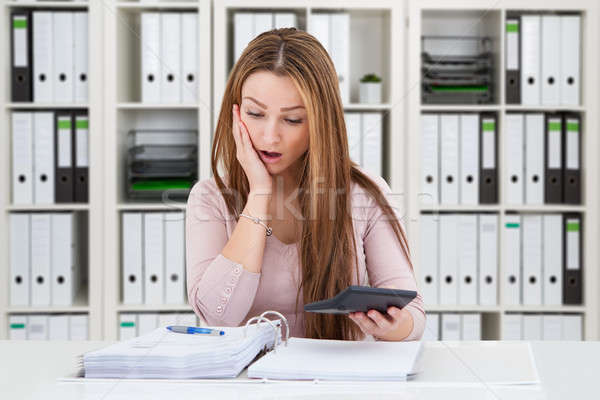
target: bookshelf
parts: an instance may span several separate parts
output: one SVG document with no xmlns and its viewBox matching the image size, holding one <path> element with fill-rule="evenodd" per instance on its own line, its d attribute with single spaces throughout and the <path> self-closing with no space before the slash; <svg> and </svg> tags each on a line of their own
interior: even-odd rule
<svg viewBox="0 0 600 400">
<path fill-rule="evenodd" d="M 66 2 L 45 2 L 0 0 L 0 32 L 4 33 L 0 42 L 0 54 L 10 55 L 9 15 L 12 9 L 84 9 L 89 11 L 89 57 L 90 95 L 87 104 L 54 104 L 12 103 L 10 95 L 10 57 L 5 57 L 0 79 L 0 126 L 4 132 L 0 139 L 0 186 L 11 188 L 10 113 L 14 110 L 88 109 L 90 119 L 90 201 L 85 204 L 25 205 L 11 203 L 11 189 L 0 192 L 0 311 L 0 339 L 8 338 L 8 317 L 13 314 L 86 313 L 89 317 L 89 339 L 118 340 L 119 313 L 172 312 L 192 312 L 188 304 L 162 305 L 123 305 L 121 290 L 121 216 L 123 212 L 185 211 L 185 202 L 135 201 L 127 199 L 124 182 L 124 160 L 127 133 L 130 129 L 149 127 L 161 120 L 173 125 L 198 131 L 198 179 L 211 177 L 210 154 L 212 135 L 233 57 L 233 14 L 237 11 L 293 11 L 301 29 L 309 30 L 311 13 L 345 11 L 350 14 L 351 37 L 350 48 L 350 103 L 343 105 L 346 112 L 378 111 L 384 115 L 383 148 L 383 174 L 397 196 L 396 205 L 402 210 L 415 266 L 419 268 L 419 217 L 422 212 L 497 213 L 501 227 L 508 212 L 532 214 L 579 212 L 584 220 L 583 245 L 584 301 L 582 306 L 532 306 L 504 304 L 501 286 L 498 282 L 499 302 L 492 306 L 430 305 L 426 311 L 437 313 L 481 313 L 484 338 L 501 339 L 502 322 L 507 313 L 583 314 L 585 340 L 597 340 L 600 336 L 600 274 L 595 266 L 600 257 L 597 244 L 600 200 L 596 178 L 600 145 L 594 132 L 598 130 L 598 55 L 594 43 L 600 36 L 598 6 L 592 2 L 576 0 L 566 3 L 556 0 L 535 0 L 526 4 L 515 0 L 496 3 L 483 0 L 459 0 L 448 2 L 437 0 L 348 0 L 343 2 L 336 0 L 258 0 L 250 4 L 241 0 L 219 0 L 159 1 L 117 0 Z M 11 212 L 47 212 L 74 211 L 88 214 L 88 283 L 72 307 L 12 307 L 9 303 L 9 276 L 8 219 Z M 504 84 L 504 25 L 507 10 L 524 11 L 573 11 L 582 15 L 581 106 L 530 106 L 506 104 Z M 416 194 L 420 192 L 420 115 L 424 112 L 492 112 L 497 114 L 499 203 L 484 205 L 421 205 Z M 526 112 L 577 111 L 582 117 L 583 200 L 581 205 L 513 205 L 505 203 L 504 188 L 507 158 L 503 144 L 506 112 Z M 442 33 L 444 21 L 494 37 L 495 74 L 494 101 L 490 104 L 421 104 L 421 34 Z M 140 73 L 140 16 L 143 11 L 172 12 L 195 12 L 198 16 L 198 98 L 196 102 L 180 104 L 150 104 L 141 102 Z M 384 78 L 382 104 L 359 104 L 358 99 L 358 79 L 374 69 Z M 500 228 L 498 235 L 499 260 L 498 277 L 502 278 L 504 233 Z"/>
<path fill-rule="evenodd" d="M 405 167 L 407 187 L 409 192 L 407 208 L 409 217 L 408 228 L 415 266 L 420 266 L 420 218 L 421 212 L 464 213 L 493 213 L 499 215 L 498 250 L 498 304 L 491 306 L 431 305 L 425 308 L 432 312 L 482 312 L 483 338 L 502 339 L 501 332 L 504 318 L 507 313 L 522 313 L 581 314 L 583 318 L 583 337 L 587 340 L 597 339 L 599 331 L 597 286 L 600 277 L 595 266 L 599 255 L 595 241 L 598 233 L 598 193 L 594 173 L 598 168 L 597 160 L 598 142 L 596 132 L 598 125 L 596 110 L 598 104 L 596 71 L 598 64 L 597 49 L 592 45 L 598 36 L 597 26 L 598 16 L 596 6 L 586 1 L 574 1 L 567 4 L 559 1 L 537 1 L 525 3 L 510 0 L 502 3 L 472 0 L 444 2 L 426 0 L 408 2 L 409 21 L 407 59 L 408 83 L 413 89 L 408 94 L 406 105 L 407 157 Z M 502 250 L 506 240 L 503 227 L 507 212 L 517 212 L 521 215 L 576 212 L 581 213 L 584 222 L 582 256 L 584 280 L 584 296 L 582 305 L 535 306 L 506 304 L 501 283 L 504 261 Z M 577 106 L 533 106 L 506 104 L 504 61 L 506 45 L 504 31 L 507 10 L 540 13 L 551 10 L 562 12 L 577 12 L 582 18 L 581 81 L 581 104 Z M 421 126 L 420 115 L 424 112 L 444 113 L 483 112 L 493 112 L 497 115 L 498 177 L 499 202 L 495 204 L 465 205 L 421 205 L 419 197 L 411 194 L 420 192 L 421 161 Z M 582 133 L 582 205 L 552 204 L 507 204 L 505 196 L 506 167 L 509 160 L 504 141 L 506 112 L 550 112 L 554 111 L 574 111 L 580 113 L 584 127 Z M 421 104 L 421 35 L 444 35 L 462 36 L 482 34 L 491 37 L 495 71 L 494 100 L 492 104 L 461 104 L 443 105 Z"/>
<path fill-rule="evenodd" d="M 101 67 L 102 53 L 93 51 L 88 52 L 89 91 L 88 100 L 85 104 L 45 103 L 11 103 L 10 78 L 11 70 L 9 17 L 13 10 L 26 10 L 87 11 L 89 16 L 88 49 L 100 48 L 103 40 L 102 29 L 103 11 L 101 2 L 15 2 L 6 0 L 1 2 L 0 11 L 0 31 L 3 39 L 0 44 L 0 51 L 7 56 L 3 58 L 2 74 L 0 75 L 1 129 L 3 133 L 0 139 L 1 164 L 0 169 L 0 183 L 5 189 L 0 197 L 0 252 L 2 256 L 0 263 L 0 339 L 8 339 L 8 320 L 11 315 L 44 314 L 84 314 L 88 316 L 88 339 L 93 340 L 103 339 L 103 281 L 104 277 L 103 218 L 102 188 L 104 179 L 103 160 L 103 71 Z M 34 111 L 65 110 L 84 109 L 88 111 L 90 123 L 89 132 L 89 201 L 85 203 L 49 204 L 12 204 L 11 197 L 11 115 L 12 111 Z M 88 278 L 83 283 L 72 305 L 67 307 L 33 307 L 9 306 L 10 277 L 9 252 L 9 215 L 14 212 L 55 212 L 57 211 L 73 211 L 87 216 L 87 231 L 82 274 Z"/>
<path fill-rule="evenodd" d="M 198 131 L 198 179 L 210 178 L 211 112 L 211 67 L 210 63 L 211 45 L 211 4 L 209 0 L 139 2 L 135 1 L 105 1 L 104 14 L 104 61 L 105 81 L 104 102 L 106 129 L 105 134 L 105 189 L 103 199 L 105 221 L 104 232 L 106 259 L 104 296 L 103 335 L 106 340 L 119 340 L 119 313 L 168 312 L 193 312 L 189 305 L 126 305 L 122 304 L 121 213 L 131 211 L 144 212 L 185 210 L 185 202 L 178 200 L 168 202 L 133 200 L 127 198 L 125 191 L 125 157 L 127 146 L 127 133 L 130 129 L 161 128 L 189 129 Z M 196 81 L 198 96 L 196 102 L 176 104 L 144 103 L 141 97 L 140 76 L 141 72 L 140 53 L 144 44 L 141 39 L 141 12 L 191 12 L 197 14 L 197 66 L 198 75 Z"/>
</svg>

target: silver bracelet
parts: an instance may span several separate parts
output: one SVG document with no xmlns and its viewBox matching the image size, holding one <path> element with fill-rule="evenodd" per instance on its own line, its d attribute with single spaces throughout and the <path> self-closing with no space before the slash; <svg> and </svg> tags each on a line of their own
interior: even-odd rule
<svg viewBox="0 0 600 400">
<path fill-rule="evenodd" d="M 259 218 L 244 214 L 245 213 L 240 213 L 240 216 L 243 217 L 247 218 L 251 220 L 255 223 L 257 224 L 261 224 L 266 230 L 266 236 L 271 236 L 272 232 L 272 228 L 269 227 L 260 219 Z"/>
</svg>

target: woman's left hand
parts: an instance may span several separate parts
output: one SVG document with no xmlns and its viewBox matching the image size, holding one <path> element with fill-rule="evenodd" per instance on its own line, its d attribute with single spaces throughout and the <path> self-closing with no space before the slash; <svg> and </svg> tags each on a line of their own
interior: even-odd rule
<svg viewBox="0 0 600 400">
<path fill-rule="evenodd" d="M 400 309 L 391 305 L 387 310 L 385 315 L 373 309 L 366 313 L 362 312 L 348 313 L 349 318 L 357 324 L 363 333 L 374 336 L 376 338 L 386 340 L 402 340 L 409 334 L 412 329 L 412 317 L 406 309 Z M 409 323 L 411 326 L 407 326 Z"/>
</svg>

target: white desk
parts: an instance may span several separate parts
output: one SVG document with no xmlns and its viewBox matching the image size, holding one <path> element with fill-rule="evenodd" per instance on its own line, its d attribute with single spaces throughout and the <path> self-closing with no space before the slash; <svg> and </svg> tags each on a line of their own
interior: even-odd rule
<svg viewBox="0 0 600 400">
<path fill-rule="evenodd" d="M 221 399 L 256 398 L 308 398 L 363 399 L 367 398 L 414 399 L 541 399 L 577 399 L 596 398 L 599 379 L 600 342 L 532 342 L 532 349 L 542 383 L 541 388 L 537 386 L 490 386 L 480 381 L 461 358 L 461 347 L 472 344 L 431 342 L 425 344 L 422 357 L 425 372 L 413 381 L 402 383 L 376 383 L 344 384 L 300 382 L 270 383 L 247 383 L 237 380 L 221 382 L 183 381 L 135 381 L 105 380 L 70 383 L 58 382 L 57 379 L 71 375 L 75 368 L 76 355 L 105 346 L 110 342 L 52 342 L 30 341 L 0 341 L 0 394 L 3 399 L 58 399 L 62 400 L 79 399 L 127 400 L 156 398 L 173 400 L 200 399 L 209 397 Z M 499 368 L 510 368 L 510 365 L 498 365 Z"/>
</svg>

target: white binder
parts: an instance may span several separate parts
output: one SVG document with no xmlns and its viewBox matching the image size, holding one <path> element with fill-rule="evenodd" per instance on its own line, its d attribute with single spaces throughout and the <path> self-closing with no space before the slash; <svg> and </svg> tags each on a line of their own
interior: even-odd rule
<svg viewBox="0 0 600 400">
<path fill-rule="evenodd" d="M 342 103 L 346 104 L 350 102 L 350 76 L 349 72 L 350 62 L 350 17 L 348 13 L 332 13 L 330 16 L 330 55 L 335 67 L 338 77 L 340 93 Z"/>
<path fill-rule="evenodd" d="M 59 340 L 64 341 L 69 340 L 69 315 L 50 315 L 48 318 L 48 340 Z"/>
<path fill-rule="evenodd" d="M 423 335 L 423 341 L 436 341 L 440 340 L 440 314 L 427 313 L 426 323 Z"/>
<path fill-rule="evenodd" d="M 440 305 L 453 305 L 458 303 L 458 286 L 457 282 L 458 276 L 458 215 L 446 214 L 439 216 L 440 224 L 440 234 L 439 238 L 440 258 L 439 270 L 440 278 Z"/>
<path fill-rule="evenodd" d="M 37 103 L 52 103 L 54 100 L 54 75 L 53 71 L 54 61 L 54 43 L 53 34 L 54 30 L 53 21 L 53 13 L 49 11 L 34 11 L 32 14 L 33 26 L 34 28 L 32 33 L 33 45 L 33 55 L 32 59 L 33 69 L 33 100 Z"/>
<path fill-rule="evenodd" d="M 464 305 L 474 305 L 478 303 L 478 276 L 477 272 L 478 262 L 478 243 L 477 239 L 478 233 L 478 217 L 474 214 L 462 214 L 458 216 L 459 266 L 459 278 L 458 282 L 459 304 Z"/>
<path fill-rule="evenodd" d="M 459 183 L 458 179 L 459 171 L 459 119 L 457 114 L 440 114 L 440 138 L 441 148 L 440 152 L 441 160 L 441 170 L 440 174 L 441 186 L 441 204 L 459 204 Z"/>
<path fill-rule="evenodd" d="M 154 212 L 144 213 L 144 290 L 145 296 L 144 300 L 145 304 L 162 304 L 164 301 L 164 260 L 164 213 Z"/>
<path fill-rule="evenodd" d="M 516 305 L 521 304 L 521 284 L 522 280 L 521 275 L 521 216 L 517 214 L 505 214 L 505 220 L 504 264 L 502 284 L 503 298 L 503 303 L 509 305 Z"/>
<path fill-rule="evenodd" d="M 69 315 L 70 331 L 70 341 L 76 341 L 89 340 L 88 335 L 88 322 L 89 318 L 88 315 Z"/>
<path fill-rule="evenodd" d="M 29 315 L 27 322 L 27 340 L 48 340 L 48 315 Z"/>
<path fill-rule="evenodd" d="M 562 317 L 559 315 L 542 315 L 542 340 L 551 340 L 555 341 L 562 340 Z"/>
<path fill-rule="evenodd" d="M 170 104 L 181 102 L 181 47 L 182 42 L 181 31 L 181 13 L 164 12 L 160 14 L 161 20 L 161 50 L 160 48 L 161 60 L 160 64 L 161 72 L 160 97 L 161 103 Z"/>
<path fill-rule="evenodd" d="M 88 12 L 73 12 L 74 24 L 74 103 L 87 103 L 88 101 L 89 84 L 88 63 L 89 46 L 88 31 Z"/>
<path fill-rule="evenodd" d="M 507 341 L 522 340 L 523 335 L 522 332 L 522 314 L 506 314 L 502 316 L 502 332 L 501 339 Z"/>
<path fill-rule="evenodd" d="M 123 304 L 143 304 L 143 225 L 141 213 L 128 213 L 122 213 L 122 276 Z"/>
<path fill-rule="evenodd" d="M 523 315 L 523 340 L 542 340 L 542 322 L 541 315 Z"/>
<path fill-rule="evenodd" d="M 165 214 L 164 231 L 165 229 L 165 303 L 170 304 L 185 304 L 186 300 L 185 276 L 185 247 L 184 226 L 185 218 L 183 212 L 170 212 Z"/>
<path fill-rule="evenodd" d="M 577 15 L 569 15 L 567 16 L 561 16 L 561 38 L 560 42 L 561 50 L 561 61 L 560 68 L 561 72 L 560 81 L 561 105 L 580 105 L 580 71 L 581 37 L 581 17 Z"/>
<path fill-rule="evenodd" d="M 369 173 L 376 176 L 382 176 L 382 114 L 379 112 L 367 112 L 362 113 L 363 165 L 365 170 Z"/>
<path fill-rule="evenodd" d="M 560 73 L 561 43 L 560 39 L 561 35 L 561 31 L 560 16 L 554 15 L 545 15 L 541 17 L 541 54 L 542 58 L 541 69 L 541 105 L 556 105 L 560 104 Z"/>
<path fill-rule="evenodd" d="M 351 112 L 347 112 L 344 114 L 348 140 L 349 154 L 352 161 L 356 162 L 359 166 L 363 166 L 362 158 L 362 117 L 360 113 Z"/>
<path fill-rule="evenodd" d="M 446 341 L 456 341 L 461 340 L 461 318 L 460 314 L 452 314 L 444 313 L 441 317 L 442 324 L 441 331 L 441 340 Z"/>
<path fill-rule="evenodd" d="M 160 102 L 161 87 L 160 84 L 162 80 L 161 73 L 160 35 L 161 31 L 160 26 L 160 13 L 151 12 L 143 12 L 141 15 L 141 65 L 142 72 L 141 77 L 142 102 L 147 103 L 156 103 Z"/>
<path fill-rule="evenodd" d="M 439 193 L 440 180 L 439 179 L 439 115 L 435 114 L 421 114 L 421 191 L 419 194 L 421 205 L 432 204 L 438 204 L 440 200 Z"/>
<path fill-rule="evenodd" d="M 19 213 L 9 213 L 10 229 L 10 234 L 9 238 L 10 244 L 10 306 L 28 306 L 30 302 L 30 218 L 29 214 Z"/>
<path fill-rule="evenodd" d="M 540 31 L 541 17 L 538 15 L 521 15 L 521 58 L 522 62 L 521 71 L 521 101 L 523 105 L 539 105 L 541 93 L 540 76 L 541 72 L 540 68 L 541 58 L 541 29 Z"/>
<path fill-rule="evenodd" d="M 54 101 L 58 103 L 74 103 L 74 49 L 73 45 L 74 41 L 74 20 L 72 12 L 65 12 L 59 11 L 53 13 L 53 41 L 54 58 L 53 56 L 54 65 L 53 69 L 54 75 Z"/>
<path fill-rule="evenodd" d="M 439 262 L 439 235 L 438 231 L 439 227 L 439 216 L 430 214 L 420 214 L 420 267 L 418 268 L 419 276 L 419 290 L 426 305 L 435 305 L 439 304 L 439 289 L 440 285 Z"/>
<path fill-rule="evenodd" d="M 254 17 L 253 13 L 245 12 L 235 12 L 234 17 L 234 63 L 237 61 L 250 41 L 254 38 Z"/>
<path fill-rule="evenodd" d="M 544 153 L 544 114 L 527 114 L 525 118 L 526 146 L 525 144 L 526 154 L 526 163 L 525 172 L 526 180 L 525 187 L 526 191 L 525 199 L 527 204 L 544 204 L 544 178 L 545 174 Z"/>
<path fill-rule="evenodd" d="M 197 13 L 182 13 L 181 18 L 181 32 L 182 42 L 181 59 L 181 101 L 184 103 L 190 103 L 194 104 L 198 102 L 198 19 L 199 17 Z"/>
<path fill-rule="evenodd" d="M 479 199 L 479 114 L 462 114 L 460 118 L 460 204 L 478 205 Z"/>
<path fill-rule="evenodd" d="M 73 213 L 56 213 L 51 215 L 51 249 L 52 259 L 51 270 L 52 282 L 51 286 L 52 300 L 52 305 L 57 306 L 68 306 L 73 305 L 73 302 L 79 288 L 79 273 L 76 254 L 76 238 L 75 221 Z"/>
<path fill-rule="evenodd" d="M 506 187 L 506 200 L 507 204 L 524 204 L 524 173 L 525 169 L 524 164 L 524 151 L 525 137 L 524 114 L 506 114 L 506 115 L 506 157 L 505 155 L 507 172 Z"/>
<path fill-rule="evenodd" d="M 51 303 L 51 287 L 50 283 L 51 271 L 51 219 L 50 214 L 34 213 L 31 216 L 31 305 L 36 306 L 49 306 Z"/>
<path fill-rule="evenodd" d="M 573 341 L 578 341 L 583 340 L 583 336 L 582 315 L 562 315 L 562 340 Z"/>
<path fill-rule="evenodd" d="M 159 314 L 158 315 L 158 325 L 159 327 L 163 327 L 171 325 L 177 325 L 177 314 L 175 313 L 161 313 Z"/>
<path fill-rule="evenodd" d="M 542 283 L 541 279 L 542 269 L 542 215 L 529 215 L 527 214 L 522 216 L 523 236 L 523 304 L 528 305 L 542 305 Z"/>
<path fill-rule="evenodd" d="M 545 305 L 562 305 L 562 285 L 563 281 L 562 276 L 563 246 L 562 233 L 563 235 L 563 226 L 562 215 L 558 214 L 554 215 L 543 215 L 543 296 Z"/>
<path fill-rule="evenodd" d="M 322 13 L 311 13 L 309 17 L 309 33 L 315 37 L 321 44 L 326 51 L 331 55 L 330 46 L 330 14 Z"/>
<path fill-rule="evenodd" d="M 275 20 L 273 28 L 279 29 L 280 28 L 297 27 L 297 23 L 296 14 L 292 13 L 275 13 L 274 16 Z"/>
<path fill-rule="evenodd" d="M 477 313 L 470 314 L 461 314 L 462 330 L 461 339 L 465 341 L 481 341 L 481 328 L 482 330 L 481 321 L 481 314 Z"/>
<path fill-rule="evenodd" d="M 55 149 L 54 120 L 54 114 L 51 112 L 36 112 L 32 113 L 34 121 L 33 126 L 34 131 L 33 135 L 34 139 L 34 156 L 33 171 L 34 181 L 34 202 L 38 204 L 51 204 L 55 202 L 55 159 L 54 155 Z"/>
<path fill-rule="evenodd" d="M 158 313 L 139 313 L 138 316 L 138 336 L 143 335 L 152 331 L 158 327 Z"/>
<path fill-rule="evenodd" d="M 131 339 L 138 336 L 137 331 L 137 315 L 135 314 L 122 313 L 119 317 L 119 338 L 121 341 Z"/>
<path fill-rule="evenodd" d="M 12 112 L 12 195 L 13 204 L 33 204 L 33 116 L 31 112 Z"/>
<path fill-rule="evenodd" d="M 180 313 L 179 315 L 178 313 L 177 323 L 178 325 L 193 326 L 197 326 L 198 324 L 198 319 L 194 313 Z"/>
<path fill-rule="evenodd" d="M 497 299 L 498 283 L 497 285 L 498 267 L 498 215 L 492 214 L 483 214 L 479 216 L 479 304 L 484 305 L 497 305 Z"/>
<path fill-rule="evenodd" d="M 27 321 L 28 317 L 24 315 L 8 315 L 9 329 L 9 340 L 27 340 Z"/>
</svg>

